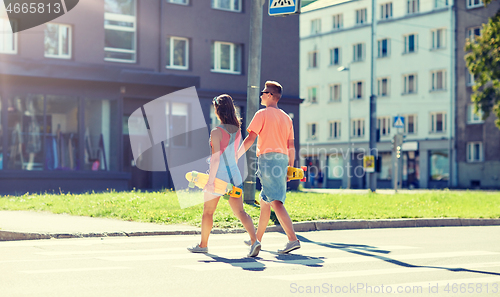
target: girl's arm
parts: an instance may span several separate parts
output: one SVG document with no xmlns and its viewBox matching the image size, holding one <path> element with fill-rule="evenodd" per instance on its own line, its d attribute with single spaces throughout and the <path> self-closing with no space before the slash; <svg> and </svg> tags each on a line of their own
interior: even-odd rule
<svg viewBox="0 0 500 297">
<path fill-rule="evenodd" d="M 213 193 L 215 188 L 214 184 L 216 176 L 217 171 L 220 163 L 220 154 L 221 156 L 220 148 L 220 144 L 222 137 L 221 132 L 217 129 L 212 130 L 210 140 L 211 138 L 212 152 L 211 159 L 209 169 L 209 176 L 207 184 L 204 189 L 206 192 Z"/>
</svg>

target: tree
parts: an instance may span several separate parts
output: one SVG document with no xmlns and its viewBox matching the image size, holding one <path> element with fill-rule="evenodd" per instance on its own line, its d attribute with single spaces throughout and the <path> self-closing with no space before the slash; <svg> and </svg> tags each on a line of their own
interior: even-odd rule
<svg viewBox="0 0 500 297">
<path fill-rule="evenodd" d="M 465 59 L 467 67 L 474 78 L 473 94 L 471 98 L 472 102 L 474 102 L 475 112 L 482 110 L 483 114 L 483 120 L 487 118 L 492 111 L 497 117 L 495 124 L 500 130 L 500 9 L 487 23 L 482 26 L 481 36 L 474 37 L 474 41 L 467 40 L 465 47 L 465 51 L 471 51 L 465 55 Z M 485 5 L 498 0 L 484 0 Z"/>
</svg>

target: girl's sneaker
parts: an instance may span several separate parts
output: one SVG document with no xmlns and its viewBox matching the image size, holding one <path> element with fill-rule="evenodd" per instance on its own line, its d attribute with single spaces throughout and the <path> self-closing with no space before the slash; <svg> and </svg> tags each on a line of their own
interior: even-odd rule
<svg viewBox="0 0 500 297">
<path fill-rule="evenodd" d="M 200 244 L 196 244 L 196 246 L 188 247 L 187 250 L 193 253 L 207 253 L 208 251 L 208 247 L 205 247 L 203 248 L 198 245 Z"/>
<path fill-rule="evenodd" d="M 301 248 L 299 240 L 295 240 L 297 241 L 289 241 L 286 245 L 284 249 L 280 250 L 278 250 L 278 253 L 283 254 L 285 254 L 297 249 Z"/>
</svg>

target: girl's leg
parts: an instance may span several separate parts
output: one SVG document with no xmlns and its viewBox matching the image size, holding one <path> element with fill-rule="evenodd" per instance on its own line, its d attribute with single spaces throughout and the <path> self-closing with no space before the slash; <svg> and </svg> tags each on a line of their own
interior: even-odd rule
<svg viewBox="0 0 500 297">
<path fill-rule="evenodd" d="M 245 211 L 243 207 L 243 203 L 242 198 L 238 198 L 230 197 L 229 199 L 229 203 L 235 216 L 241 221 L 244 227 L 250 236 L 252 245 L 256 240 L 256 234 L 252 219 L 251 218 Z"/>
<path fill-rule="evenodd" d="M 216 196 L 208 193 L 204 193 L 204 200 L 207 202 L 204 202 L 204 206 L 201 227 L 201 241 L 199 245 L 201 247 L 207 247 L 208 241 L 209 236 L 213 225 L 213 214 L 216 208 L 220 198 L 220 196 Z"/>
<path fill-rule="evenodd" d="M 257 239 L 262 242 L 262 238 L 266 230 L 268 223 L 270 219 L 271 211 L 271 204 L 267 202 L 266 202 L 262 199 L 260 199 L 260 214 L 258 227 L 257 232 Z"/>
</svg>

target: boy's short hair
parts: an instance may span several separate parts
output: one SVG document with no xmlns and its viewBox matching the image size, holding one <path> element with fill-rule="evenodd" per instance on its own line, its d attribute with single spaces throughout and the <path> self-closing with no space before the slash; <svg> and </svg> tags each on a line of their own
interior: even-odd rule
<svg viewBox="0 0 500 297">
<path fill-rule="evenodd" d="M 265 86 L 272 94 L 273 92 L 273 97 L 274 97 L 279 100 L 281 98 L 282 94 L 283 87 L 278 82 L 274 81 L 267 81 L 265 82 Z"/>
</svg>

